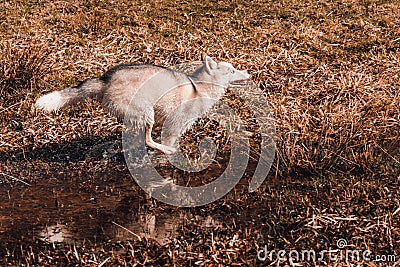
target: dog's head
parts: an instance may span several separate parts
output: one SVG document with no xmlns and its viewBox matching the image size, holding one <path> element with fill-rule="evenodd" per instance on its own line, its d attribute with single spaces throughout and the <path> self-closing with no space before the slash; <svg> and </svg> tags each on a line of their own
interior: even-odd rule
<svg viewBox="0 0 400 267">
<path fill-rule="evenodd" d="M 225 62 L 217 62 L 207 55 L 203 53 L 202 58 L 206 72 L 210 75 L 213 81 L 214 82 L 227 87 L 243 87 L 247 85 L 250 78 L 250 75 L 247 70 L 238 70 L 233 67 L 231 63 Z"/>
</svg>

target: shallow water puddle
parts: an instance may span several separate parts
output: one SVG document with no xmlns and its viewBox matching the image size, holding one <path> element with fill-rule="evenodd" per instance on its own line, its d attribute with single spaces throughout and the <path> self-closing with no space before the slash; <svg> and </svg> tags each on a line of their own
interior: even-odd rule
<svg viewBox="0 0 400 267">
<path fill-rule="evenodd" d="M 119 178 L 118 183 L 114 183 L 114 179 L 99 181 L 87 185 L 83 179 L 58 180 L 54 179 L 39 182 L 30 186 L 18 185 L 8 189 L 6 185 L 0 185 L 0 195 L 3 200 L 0 206 L 0 241 L 10 242 L 23 240 L 28 241 L 40 240 L 45 242 L 54 243 L 62 242 L 70 243 L 113 241 L 139 240 L 145 238 L 151 238 L 164 245 L 179 235 L 178 230 L 185 224 L 195 223 L 200 228 L 214 227 L 222 222 L 212 217 L 195 215 L 188 209 L 183 209 L 157 206 L 152 200 L 148 198 L 129 176 Z"/>
</svg>

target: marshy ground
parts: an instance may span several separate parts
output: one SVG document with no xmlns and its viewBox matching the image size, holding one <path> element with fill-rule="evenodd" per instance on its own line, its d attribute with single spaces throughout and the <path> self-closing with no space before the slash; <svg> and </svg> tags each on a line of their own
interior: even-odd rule
<svg viewBox="0 0 400 267">
<path fill-rule="evenodd" d="M 370 259 L 347 259 L 298 260 L 305 266 L 325 265 L 332 266 L 394 266 L 400 262 L 400 19 L 400 3 L 396 1 L 345 0 L 341 1 L 191 1 L 183 3 L 172 1 L 1 1 L 0 7 L 0 265 L 27 266 L 68 265 L 73 266 L 119 266 L 134 265 L 161 266 L 294 265 L 299 262 L 278 262 L 276 255 L 263 261 L 256 258 L 260 249 L 292 251 L 314 250 L 318 252 L 338 249 L 338 240 L 345 239 L 348 245 L 335 253 L 372 251 Z M 114 65 L 122 63 L 149 63 L 171 67 L 177 64 L 199 60 L 202 51 L 217 59 L 231 62 L 237 68 L 251 70 L 253 82 L 263 91 L 275 118 L 277 140 L 275 161 L 267 178 L 258 190 L 248 194 L 247 187 L 257 161 L 257 127 L 252 125 L 251 114 L 242 114 L 249 131 L 253 131 L 251 159 L 241 183 L 226 196 L 209 205 L 193 208 L 173 207 L 149 198 L 130 175 L 121 152 L 121 124 L 106 112 L 96 100 L 86 101 L 54 114 L 48 114 L 35 110 L 33 105 L 38 96 L 99 75 Z M 217 162 L 204 174 L 191 174 L 191 179 L 201 183 L 218 175 L 228 158 L 227 134 L 212 122 L 192 128 L 182 141 L 190 155 L 191 145 L 205 136 L 212 136 L 220 146 Z M 188 174 L 164 164 L 158 164 L 158 171 L 185 180 Z M 237 111 L 241 106 L 229 91 L 223 99 Z"/>
</svg>

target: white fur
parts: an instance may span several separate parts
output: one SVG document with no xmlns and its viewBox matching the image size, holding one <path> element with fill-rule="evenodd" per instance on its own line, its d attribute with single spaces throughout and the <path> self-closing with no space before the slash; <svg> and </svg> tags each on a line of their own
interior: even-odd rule
<svg viewBox="0 0 400 267">
<path fill-rule="evenodd" d="M 42 96 L 36 101 L 35 106 L 39 109 L 45 110 L 45 111 L 49 112 L 56 111 L 61 108 L 64 104 L 64 101 L 62 100 L 62 96 L 59 91 L 55 91 L 48 94 Z"/>
</svg>

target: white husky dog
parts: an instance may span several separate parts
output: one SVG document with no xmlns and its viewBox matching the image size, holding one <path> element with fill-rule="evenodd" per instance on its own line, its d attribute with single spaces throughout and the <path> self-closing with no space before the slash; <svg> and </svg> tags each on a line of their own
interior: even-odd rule
<svg viewBox="0 0 400 267">
<path fill-rule="evenodd" d="M 160 150 L 167 154 L 175 153 L 176 149 L 171 146 L 177 138 L 171 138 L 166 145 L 153 141 L 151 133 L 155 123 L 159 123 L 186 101 L 208 98 L 218 100 L 225 94 L 227 87 L 243 86 L 250 77 L 249 73 L 245 70 L 237 70 L 228 62 L 217 62 L 204 53 L 202 57 L 203 65 L 190 75 L 170 69 L 153 65 L 119 65 L 111 69 L 98 78 L 89 79 L 75 86 L 52 92 L 42 96 L 37 100 L 35 106 L 39 109 L 52 112 L 90 97 L 97 97 L 107 109 L 111 113 L 121 119 L 127 120 L 136 127 L 145 127 L 145 142 L 149 147 Z M 203 113 L 212 107 L 208 101 L 197 101 L 191 108 Z"/>
</svg>

